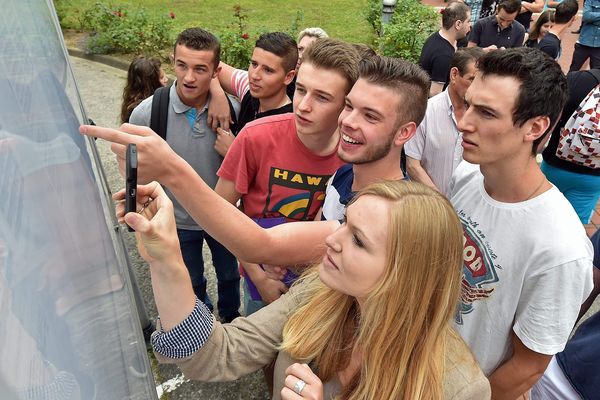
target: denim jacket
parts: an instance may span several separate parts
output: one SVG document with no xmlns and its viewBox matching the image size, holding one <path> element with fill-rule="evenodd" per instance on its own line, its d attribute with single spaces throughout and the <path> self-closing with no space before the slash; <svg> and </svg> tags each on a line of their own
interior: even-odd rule
<svg viewBox="0 0 600 400">
<path fill-rule="evenodd" d="M 581 33 L 578 42 L 582 45 L 592 47 L 600 47 L 600 0 L 587 0 L 585 3 L 583 13 L 583 24 L 581 28 Z"/>
</svg>

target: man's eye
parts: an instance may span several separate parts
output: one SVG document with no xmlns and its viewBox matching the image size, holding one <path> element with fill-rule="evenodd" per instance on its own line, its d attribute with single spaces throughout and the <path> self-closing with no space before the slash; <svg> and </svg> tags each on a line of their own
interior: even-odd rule
<svg viewBox="0 0 600 400">
<path fill-rule="evenodd" d="M 485 118 L 494 118 L 495 116 L 494 114 L 486 110 L 481 110 L 481 115 Z"/>
</svg>

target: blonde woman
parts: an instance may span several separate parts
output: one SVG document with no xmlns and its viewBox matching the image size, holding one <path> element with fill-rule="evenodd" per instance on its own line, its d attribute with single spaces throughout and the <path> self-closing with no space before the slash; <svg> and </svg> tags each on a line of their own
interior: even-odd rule
<svg viewBox="0 0 600 400">
<path fill-rule="evenodd" d="M 178 245 L 171 203 L 157 182 L 138 187 L 139 213 L 129 213 L 123 219 L 136 230 L 141 254 L 150 264 L 154 294 L 160 317 L 159 331 L 153 335 L 153 346 L 160 361 L 178 364 L 188 378 L 206 381 L 233 380 L 275 361 L 274 399 L 490 399 L 489 384 L 464 343 L 450 327 L 459 295 L 462 266 L 462 229 L 454 209 L 442 195 L 420 184 L 408 182 L 392 182 L 373 184 L 357 194 L 347 210 L 347 220 L 340 224 L 334 221 L 287 224 L 267 231 L 245 220 L 239 211 L 205 187 L 198 196 L 210 201 L 211 211 L 202 215 L 200 223 L 233 251 L 254 262 L 295 262 L 321 253 L 322 261 L 308 272 L 286 295 L 248 318 L 240 318 L 222 326 L 195 297 Z M 237 231 L 228 233 L 228 221 L 238 220 Z M 123 206 L 118 206 L 118 216 L 123 218 Z M 261 250 L 261 243 L 268 246 L 268 252 Z M 324 247 L 320 241 L 327 232 Z M 121 191 L 114 199 L 124 198 Z"/>
</svg>

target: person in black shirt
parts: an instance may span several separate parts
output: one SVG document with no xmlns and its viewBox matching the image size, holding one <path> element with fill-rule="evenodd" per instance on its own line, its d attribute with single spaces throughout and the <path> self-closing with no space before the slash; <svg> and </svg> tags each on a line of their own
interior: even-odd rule
<svg viewBox="0 0 600 400">
<path fill-rule="evenodd" d="M 578 11 L 578 4 L 576 0 L 565 0 L 557 6 L 554 18 L 555 22 L 543 39 L 539 42 L 537 47 L 551 57 L 557 60 L 560 56 L 561 50 L 561 38 L 563 35 L 572 24 Z"/>
<path fill-rule="evenodd" d="M 515 20 L 522 24 L 527 32 L 529 30 L 533 13 L 539 13 L 543 10 L 544 6 L 544 0 L 522 0 L 521 10 Z"/>
<path fill-rule="evenodd" d="M 292 112 L 292 103 L 286 92 L 287 87 L 295 77 L 298 54 L 297 43 L 288 34 L 280 32 L 262 34 L 257 41 L 250 62 L 248 71 L 240 70 L 221 62 L 219 68 L 218 80 L 211 84 L 211 94 L 213 98 L 223 94 L 223 89 L 228 93 L 238 97 L 241 101 L 241 107 L 239 116 L 236 122 L 234 131 L 228 132 L 222 129 L 217 129 L 218 136 L 214 147 L 223 157 L 227 152 L 235 135 L 249 122 L 262 117 Z"/>
<path fill-rule="evenodd" d="M 521 23 L 514 21 L 521 9 L 521 0 L 503 0 L 498 5 L 496 15 L 489 16 L 478 20 L 475 24 L 469 36 L 469 47 L 479 46 L 487 50 L 491 50 L 501 48 L 507 48 L 522 47 L 524 40 L 525 30 Z"/>
<path fill-rule="evenodd" d="M 429 37 L 423 47 L 420 58 L 419 64 L 429 75 L 432 81 L 430 89 L 430 97 L 440 93 L 447 82 L 452 57 L 456 50 L 457 40 L 466 37 L 471 27 L 470 20 L 471 16 L 469 7 L 459 1 L 448 5 L 443 12 L 442 19 L 442 29 Z"/>
<path fill-rule="evenodd" d="M 554 22 L 554 9 L 549 9 L 542 12 L 535 22 L 533 26 L 525 43 L 525 47 L 537 48 L 538 44 L 548 32 L 552 26 Z"/>
</svg>

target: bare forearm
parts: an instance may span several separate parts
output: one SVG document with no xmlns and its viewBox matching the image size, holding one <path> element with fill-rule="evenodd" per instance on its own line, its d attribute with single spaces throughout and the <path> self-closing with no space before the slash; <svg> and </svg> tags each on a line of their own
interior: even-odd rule
<svg viewBox="0 0 600 400">
<path fill-rule="evenodd" d="M 430 88 L 429 97 L 432 97 L 442 92 L 443 88 L 443 84 L 439 82 L 432 82 Z"/>
<path fill-rule="evenodd" d="M 250 262 L 277 265 L 284 265 L 310 263 L 320 259 L 325 251 L 324 238 L 337 228 L 338 222 L 298 222 L 291 224 L 284 224 L 268 229 L 263 229 L 234 206 L 214 192 L 195 172 L 188 164 L 181 160 L 177 166 L 177 174 L 173 174 L 163 182 L 172 192 L 194 219 L 198 223 L 212 236 L 225 246 L 239 258 Z"/>
<path fill-rule="evenodd" d="M 161 318 L 161 323 L 163 330 L 168 331 L 184 320 L 192 311 L 195 305 L 195 296 L 189 275 L 184 263 L 182 259 L 178 262 L 174 262 L 167 265 L 155 263 L 150 266 L 153 293 L 158 312 Z"/>
<path fill-rule="evenodd" d="M 527 365 L 521 365 L 512 358 L 501 366 L 489 377 L 492 393 L 492 400 L 514 400 L 528 391 L 539 379 L 543 375 L 543 371 L 527 368 Z"/>
</svg>

